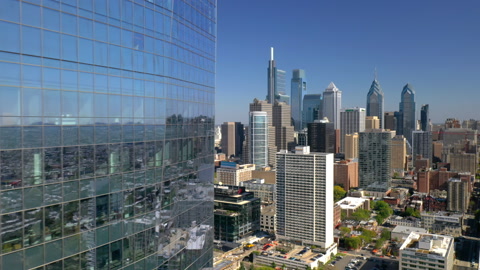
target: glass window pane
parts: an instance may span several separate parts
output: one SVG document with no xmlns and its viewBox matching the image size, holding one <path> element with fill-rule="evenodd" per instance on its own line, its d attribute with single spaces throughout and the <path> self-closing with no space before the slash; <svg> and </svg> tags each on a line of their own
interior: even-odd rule
<svg viewBox="0 0 480 270">
<path fill-rule="evenodd" d="M 61 53 L 60 44 L 60 34 L 55 32 L 47 31 L 43 31 L 43 38 L 44 36 L 43 43 L 43 56 L 58 59 L 60 58 L 60 51 Z"/>
<path fill-rule="evenodd" d="M 70 182 L 66 182 L 63 184 L 64 194 L 64 201 L 77 200 L 79 197 L 79 189 L 78 185 L 79 185 L 78 181 L 72 181 Z"/>
<path fill-rule="evenodd" d="M 122 111 L 126 108 L 122 108 L 122 96 L 114 95 L 110 95 L 109 98 L 109 107 L 108 105 L 109 111 L 109 117 L 121 117 L 122 115 Z"/>
<path fill-rule="evenodd" d="M 62 91 L 62 113 L 63 117 L 77 117 L 78 115 L 78 92 L 76 92 Z"/>
<path fill-rule="evenodd" d="M 38 27 L 41 23 L 40 20 L 41 16 L 39 16 L 40 12 L 40 7 L 38 6 L 23 2 L 21 12 L 22 10 L 22 23 L 25 24 L 34 26 Z"/>
<path fill-rule="evenodd" d="M 63 59 L 76 62 L 77 60 L 77 39 L 74 37 L 66 35 L 62 35 L 62 59 Z"/>
<path fill-rule="evenodd" d="M 0 116 L 20 116 L 20 88 L 12 87 L 5 87 L 0 86 Z"/>
<path fill-rule="evenodd" d="M 2 7 L 0 10 L 0 19 L 7 20 L 15 22 L 20 22 L 20 2 L 16 0 L 6 0 L 2 2 Z"/>
<path fill-rule="evenodd" d="M 94 88 L 93 84 L 94 80 L 94 77 L 92 73 L 89 73 L 79 72 L 79 90 L 93 92 Z"/>
<path fill-rule="evenodd" d="M 60 25 L 60 15 L 59 11 L 54 10 L 47 8 L 43 8 L 43 27 L 50 30 L 59 31 Z"/>
<path fill-rule="evenodd" d="M 85 39 L 80 38 L 79 41 L 79 61 L 85 63 L 89 63 L 89 64 L 93 63 L 93 41 Z"/>
<path fill-rule="evenodd" d="M 41 56 L 41 30 L 37 28 L 28 27 L 23 25 L 22 30 L 22 52 L 25 54 L 36 55 Z"/>
<path fill-rule="evenodd" d="M 21 65 L 12 63 L 0 62 L 0 70 L 2 73 L 2 78 L 3 84 L 16 86 L 20 86 L 20 66 Z"/>
<path fill-rule="evenodd" d="M 23 65 L 23 71 L 22 69 L 23 77 L 23 86 L 30 87 L 36 87 L 41 88 L 42 86 L 42 68 L 37 66 Z"/>
<path fill-rule="evenodd" d="M 45 244 L 45 251 L 46 255 L 45 257 L 46 263 L 47 263 L 60 259 L 62 256 L 63 247 L 62 240 L 59 240 Z M 61 267 L 62 263 L 60 260 L 59 265 L 61 269 Z"/>
<path fill-rule="evenodd" d="M 1 43 L 0 41 L 0 50 L 15 52 L 19 52 L 20 46 L 20 26 L 16 24 L 0 21 L 0 29 L 2 29 L 2 35 L 7 36 L 9 37 L 7 38 L 3 38 Z M 6 8 L 3 8 L 0 10 L 6 10 Z M 0 19 L 2 17 L 0 13 Z M 1 14 L 2 11 L 0 11 Z"/>
<path fill-rule="evenodd" d="M 81 27 L 79 27 L 79 35 L 83 37 L 92 39 L 93 37 L 93 22 L 90 20 L 82 18 L 79 18 L 79 25 L 80 23 Z"/>
<path fill-rule="evenodd" d="M 108 106 L 109 104 L 108 100 L 109 96 L 107 95 L 101 94 L 95 94 L 95 105 L 94 103 L 95 109 L 95 114 L 94 112 L 95 117 L 108 117 Z M 116 99 L 120 99 L 120 96 L 110 96 L 112 100 Z M 113 105 L 117 107 L 118 110 L 120 103 L 118 103 Z"/>
<path fill-rule="evenodd" d="M 61 115 L 60 104 L 61 106 L 61 95 L 60 97 L 61 92 L 60 91 L 48 90 L 44 90 L 43 93 L 43 100 L 44 116 L 57 116 L 57 117 Z"/>
<path fill-rule="evenodd" d="M 67 236 L 73 234 L 78 233 L 80 228 L 79 225 L 78 219 L 79 215 L 79 202 L 77 201 L 74 201 L 64 204 L 63 208 L 63 220 L 64 236 Z"/>
<path fill-rule="evenodd" d="M 22 106 L 23 116 L 42 116 L 42 94 L 41 90 L 37 89 L 23 89 L 23 101 Z M 0 96 L 0 104 L 3 100 Z M 0 105 L 0 109 L 4 106 Z M 0 94 L 1 96 L 1 92 L 0 90 Z"/>
<path fill-rule="evenodd" d="M 77 35 L 77 17 L 73 15 L 66 13 L 61 13 L 62 25 L 62 32 L 73 35 Z"/>
<path fill-rule="evenodd" d="M 45 68 L 44 66 L 43 71 L 43 80 L 44 88 L 58 89 L 62 88 L 60 86 L 60 82 L 61 74 L 59 69 L 49 68 Z"/>
</svg>

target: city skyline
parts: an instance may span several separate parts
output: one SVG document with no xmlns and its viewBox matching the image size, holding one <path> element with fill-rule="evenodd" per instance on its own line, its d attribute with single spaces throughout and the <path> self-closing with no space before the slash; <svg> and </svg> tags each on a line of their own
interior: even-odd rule
<svg viewBox="0 0 480 270">
<path fill-rule="evenodd" d="M 420 119 L 420 104 L 429 103 L 432 123 L 442 122 L 447 118 L 454 117 L 462 120 L 473 118 L 477 115 L 474 106 L 480 95 L 476 90 L 480 80 L 475 74 L 480 68 L 480 56 L 475 50 L 480 44 L 475 26 L 480 24 L 480 19 L 476 15 L 480 9 L 480 3 L 469 2 L 461 6 L 441 1 L 419 3 L 411 1 L 392 4 L 379 1 L 356 3 L 320 3 L 310 2 L 293 7 L 286 1 L 263 1 L 255 4 L 256 9 L 249 9 L 249 1 L 237 2 L 223 2 L 219 4 L 219 20 L 223 22 L 218 26 L 216 124 L 228 121 L 240 121 L 246 124 L 248 117 L 248 109 L 245 105 L 254 98 L 264 99 L 267 88 L 265 77 L 265 66 L 268 61 L 270 47 L 275 47 L 276 68 L 286 70 L 288 82 L 293 69 L 303 69 L 308 73 L 309 85 L 307 94 L 319 94 L 332 80 L 344 93 L 342 108 L 365 107 L 365 99 L 374 76 L 375 67 L 385 95 L 385 111 L 397 111 L 403 85 L 411 83 L 416 89 L 417 113 L 416 118 Z M 239 14 L 248 17 L 248 21 L 238 25 Z M 450 96 L 450 91 L 456 91 L 456 96 Z M 462 111 L 458 110 L 458 103 L 462 103 Z M 229 100 L 236 100 L 233 107 Z M 409 19 L 404 20 L 406 13 Z M 290 90 L 287 86 L 287 96 Z"/>
</svg>

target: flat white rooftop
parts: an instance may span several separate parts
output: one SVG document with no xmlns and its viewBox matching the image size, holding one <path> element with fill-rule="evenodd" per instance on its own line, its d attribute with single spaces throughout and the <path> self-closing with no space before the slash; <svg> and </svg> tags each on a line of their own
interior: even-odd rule
<svg viewBox="0 0 480 270">
<path fill-rule="evenodd" d="M 337 203 L 341 208 L 341 209 L 345 210 L 349 209 L 353 210 L 357 208 L 363 204 L 367 199 L 360 198 L 356 197 L 347 197 L 343 199 L 337 202 Z"/>
</svg>

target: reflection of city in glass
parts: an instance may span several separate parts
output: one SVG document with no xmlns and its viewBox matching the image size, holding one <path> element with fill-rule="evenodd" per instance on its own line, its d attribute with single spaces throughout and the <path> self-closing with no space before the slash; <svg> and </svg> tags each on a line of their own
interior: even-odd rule
<svg viewBox="0 0 480 270">
<path fill-rule="evenodd" d="M 0 27 L 2 34 L 0 45 L 0 234 L 0 269 L 27 269 L 41 267 L 47 269 L 199 269 L 212 265 L 213 219 L 213 133 L 216 21 L 216 1 L 115 1 L 97 0 L 93 1 L 51 0 L 22 2 L 14 0 L 5 0 L 0 9 Z"/>
</svg>

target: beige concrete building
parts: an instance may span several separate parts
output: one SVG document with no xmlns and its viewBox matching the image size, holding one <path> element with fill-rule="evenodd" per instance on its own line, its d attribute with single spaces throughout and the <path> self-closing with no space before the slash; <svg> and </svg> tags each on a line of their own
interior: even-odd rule
<svg viewBox="0 0 480 270">
<path fill-rule="evenodd" d="M 380 119 L 376 116 L 366 116 L 365 119 L 365 129 L 379 129 L 380 127 Z"/>
<path fill-rule="evenodd" d="M 232 165 L 232 162 L 222 162 L 221 167 L 217 169 L 217 181 L 223 185 L 239 186 L 241 182 L 253 179 L 252 178 L 252 171 L 254 171 L 256 166 L 254 164 Z"/>
<path fill-rule="evenodd" d="M 410 234 L 399 249 L 400 257 L 400 270 L 413 269 L 449 270 L 453 269 L 454 260 L 454 238 L 449 236 L 412 232 Z"/>
<path fill-rule="evenodd" d="M 474 174 L 476 173 L 477 165 L 477 155 L 474 153 L 449 153 L 447 158 L 449 163 L 450 163 L 450 170 L 454 171 L 463 172 L 471 172 L 469 173 Z"/>
<path fill-rule="evenodd" d="M 457 212 L 463 213 L 467 212 L 469 204 L 470 197 L 470 193 L 468 189 L 468 183 L 458 179 L 453 178 L 448 180 L 447 199 L 447 210 Z"/>
<path fill-rule="evenodd" d="M 345 137 L 344 143 L 345 143 L 344 147 L 345 153 L 345 159 L 354 159 L 358 158 L 358 133 L 353 133 L 355 134 L 346 134 Z"/>
<path fill-rule="evenodd" d="M 221 144 L 222 152 L 226 154 L 227 158 L 232 156 L 238 157 L 242 152 L 242 147 L 244 139 L 244 134 L 243 125 L 239 122 L 224 122 L 221 126 Z"/>
<path fill-rule="evenodd" d="M 443 142 L 441 141 L 434 141 L 433 143 L 432 141 L 433 148 L 432 146 L 433 152 L 433 157 L 440 159 L 442 158 Z"/>
<path fill-rule="evenodd" d="M 275 206 L 276 205 L 272 204 L 271 205 L 264 207 L 261 211 L 260 228 L 261 230 L 269 233 L 272 234 L 276 233 L 276 226 L 277 228 L 276 221 L 276 211 Z"/>
<path fill-rule="evenodd" d="M 392 175 L 396 172 L 400 174 L 400 172 L 403 172 L 406 168 L 406 154 L 407 156 L 406 140 L 404 136 L 402 135 L 396 135 L 391 141 L 392 148 L 391 155 L 391 167 Z"/>
<path fill-rule="evenodd" d="M 290 150 L 294 149 L 294 126 L 292 125 L 291 114 L 291 106 L 283 102 L 275 102 L 273 109 L 273 118 L 272 122 L 275 130 L 275 142 L 277 152 L 283 149 Z"/>
<path fill-rule="evenodd" d="M 341 210 L 346 214 L 346 217 L 351 217 L 351 215 L 359 209 L 370 210 L 370 200 L 356 197 L 347 197 L 337 202 L 336 205 L 340 206 Z"/>
<path fill-rule="evenodd" d="M 351 188 L 358 187 L 358 162 L 350 160 L 342 160 L 334 163 L 334 185 L 341 185 L 347 192 Z"/>
</svg>

